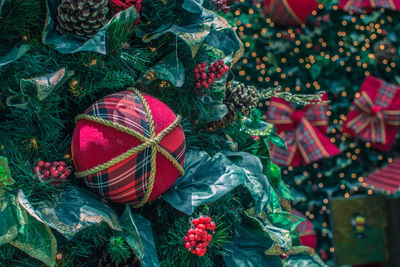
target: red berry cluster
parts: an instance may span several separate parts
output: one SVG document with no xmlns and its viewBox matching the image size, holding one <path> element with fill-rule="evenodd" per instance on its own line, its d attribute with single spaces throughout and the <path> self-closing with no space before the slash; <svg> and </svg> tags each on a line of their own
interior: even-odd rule
<svg viewBox="0 0 400 267">
<path fill-rule="evenodd" d="M 206 217 L 200 216 L 200 217 L 192 220 L 192 228 L 189 229 L 187 233 L 182 240 L 185 242 L 185 247 L 188 251 L 201 257 L 206 253 L 208 244 L 212 239 L 212 235 L 207 232 L 207 230 L 215 231 L 216 224 L 212 221 L 210 217 Z"/>
<path fill-rule="evenodd" d="M 219 10 L 225 12 L 223 13 L 228 13 L 230 11 L 229 0 L 212 0 L 213 4 L 216 6 L 216 10 Z"/>
<path fill-rule="evenodd" d="M 48 180 L 52 180 L 49 184 L 56 185 L 60 185 L 60 184 L 65 182 L 67 178 L 71 173 L 72 171 L 72 167 L 68 166 L 65 162 L 61 161 L 54 161 L 51 165 L 50 162 L 45 162 L 41 160 L 37 162 L 37 166 L 34 167 L 34 171 L 36 175 L 40 182 L 44 182 Z"/>
<path fill-rule="evenodd" d="M 194 70 L 193 69 L 195 83 L 195 87 L 197 90 L 201 88 L 207 89 L 212 85 L 214 84 L 216 80 L 220 79 L 227 71 L 228 73 L 229 68 L 224 62 L 221 58 L 219 60 L 215 62 L 208 66 L 208 71 L 206 72 L 207 67 L 207 63 L 205 62 L 200 63 L 202 64 L 197 64 Z"/>
</svg>

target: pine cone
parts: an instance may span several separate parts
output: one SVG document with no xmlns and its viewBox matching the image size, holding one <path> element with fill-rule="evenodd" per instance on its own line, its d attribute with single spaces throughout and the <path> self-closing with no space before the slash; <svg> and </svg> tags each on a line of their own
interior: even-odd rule
<svg viewBox="0 0 400 267">
<path fill-rule="evenodd" d="M 108 21 L 106 17 L 107 13 L 108 13 L 107 0 L 62 0 L 61 4 L 59 5 L 58 10 L 56 30 L 62 35 L 67 34 L 74 34 L 80 36 L 84 36 L 90 38 L 94 36 Z"/>
<path fill-rule="evenodd" d="M 127 262 L 122 264 L 115 263 L 112 261 L 110 256 L 106 250 L 104 250 L 103 249 L 101 258 L 98 261 L 97 267 L 139 267 L 141 266 L 140 262 L 136 256 L 134 255 L 128 259 L 127 258 Z"/>
<path fill-rule="evenodd" d="M 224 104 L 228 107 L 228 112 L 226 116 L 220 121 L 214 122 L 209 125 L 211 129 L 215 129 L 222 128 L 227 124 L 232 124 L 235 119 L 237 111 L 243 116 L 249 115 L 252 110 L 256 107 L 259 99 L 259 95 L 258 91 L 255 87 L 251 86 L 247 86 L 241 83 L 235 82 L 233 84 L 229 84 L 226 89 Z"/>
</svg>

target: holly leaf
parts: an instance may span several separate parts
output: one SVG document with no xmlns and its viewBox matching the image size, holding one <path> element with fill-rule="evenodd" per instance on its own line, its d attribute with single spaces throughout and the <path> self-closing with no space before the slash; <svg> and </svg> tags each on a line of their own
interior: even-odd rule
<svg viewBox="0 0 400 267">
<path fill-rule="evenodd" d="M 248 189 L 253 198 L 256 202 L 255 206 L 256 208 L 256 213 L 263 211 L 269 200 L 270 196 L 270 186 L 269 182 L 267 178 L 263 173 L 263 166 L 259 158 L 251 154 L 244 152 L 239 152 L 235 153 L 225 153 L 226 156 L 236 165 L 242 168 L 242 169 L 246 175 L 246 178 L 244 182 L 245 187 Z"/>
<path fill-rule="evenodd" d="M 171 82 L 174 86 L 178 87 L 182 87 L 184 83 L 185 79 L 185 74 L 184 67 L 182 63 L 179 59 L 174 53 L 170 53 L 154 66 L 149 70 L 153 72 L 159 79 L 164 80 Z"/>
<path fill-rule="evenodd" d="M 141 266 L 146 267 L 156 267 L 160 266 L 158 259 L 156 248 L 155 246 L 153 234 L 150 221 L 147 220 L 140 215 L 138 214 L 134 214 L 133 217 L 136 226 L 140 236 L 141 241 L 143 245 L 143 250 L 145 251 L 141 264 Z"/>
<path fill-rule="evenodd" d="M 100 200 L 98 196 L 81 188 L 70 186 L 65 188 L 61 194 L 54 194 L 51 201 L 49 200 L 44 200 L 38 203 L 35 209 L 29 209 L 31 215 L 42 221 L 52 228 L 56 230 L 64 236 L 69 239 L 81 231 L 91 226 L 100 224 L 102 222 L 106 222 L 113 230 L 121 231 L 122 229 L 118 221 L 118 218 L 114 211 Z"/>
<path fill-rule="evenodd" d="M 163 199 L 165 200 L 175 208 L 185 214 L 190 215 L 194 212 L 195 208 L 205 203 L 214 202 L 227 193 L 238 186 L 244 183 L 246 176 L 242 169 L 231 162 L 225 155 L 218 153 L 211 158 L 206 152 L 192 151 L 188 151 L 186 155 L 184 167 L 185 171 L 185 175 L 179 178 L 171 188 L 163 195 Z"/>
<path fill-rule="evenodd" d="M 243 214 L 242 220 L 240 224 L 234 225 L 235 235 L 230 241 L 223 246 L 224 250 L 223 258 L 227 266 L 232 267 L 247 266 L 251 267 L 266 266 L 282 266 L 282 262 L 279 256 L 267 256 L 265 253 L 274 243 L 261 223 L 255 218 Z"/>
<path fill-rule="evenodd" d="M 278 184 L 277 188 L 275 189 L 279 195 L 288 200 L 294 200 L 290 190 L 282 179 L 281 179 Z"/>
<path fill-rule="evenodd" d="M 127 244 L 129 245 L 135 255 L 140 261 L 141 262 L 143 262 L 144 256 L 144 249 L 140 236 L 138 229 L 135 223 L 134 216 L 131 210 L 129 205 L 126 205 L 124 212 L 120 218 L 119 221 L 123 231 L 122 236 Z"/>
<path fill-rule="evenodd" d="M 280 148 L 285 149 L 287 148 L 285 143 L 284 139 L 280 137 L 280 136 L 275 133 L 271 133 L 270 138 L 269 137 L 270 142 Z"/>
</svg>

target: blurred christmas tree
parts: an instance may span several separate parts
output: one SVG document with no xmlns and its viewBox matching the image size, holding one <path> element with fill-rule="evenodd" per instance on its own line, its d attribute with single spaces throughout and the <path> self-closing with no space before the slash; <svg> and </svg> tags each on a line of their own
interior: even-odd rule
<svg viewBox="0 0 400 267">
<path fill-rule="evenodd" d="M 274 16 L 262 15 L 268 2 L 278 3 L 279 1 L 241 1 L 231 7 L 232 17 L 236 19 L 237 31 L 247 48 L 244 56 L 235 67 L 238 74 L 237 79 L 260 88 L 279 86 L 286 92 L 313 94 L 323 91 L 328 92 L 329 106 L 327 113 L 329 117 L 328 139 L 340 149 L 341 154 L 297 167 L 289 166 L 283 168 L 283 179 L 289 186 L 294 198 L 294 207 L 304 213 L 311 221 L 317 231 L 318 239 L 318 250 L 323 258 L 332 260 L 334 249 L 332 241 L 330 199 L 334 196 L 349 197 L 356 194 L 374 195 L 377 188 L 369 186 L 364 181 L 365 176 L 380 167 L 390 162 L 399 155 L 400 145 L 398 141 L 386 152 L 373 148 L 372 143 L 359 140 L 358 136 L 352 137 L 341 132 L 354 97 L 360 95 L 359 90 L 366 76 L 373 75 L 390 84 L 400 83 L 398 48 L 400 43 L 398 11 L 368 7 L 364 10 L 346 5 L 350 11 L 339 10 L 338 1 L 320 1 L 318 8 L 307 20 L 307 24 L 285 27 L 276 25 L 272 20 Z M 266 110 L 270 104 L 268 99 L 257 104 L 266 111 L 262 117 L 268 121 Z M 356 1 L 354 5 L 371 1 Z M 269 11 L 274 14 L 282 11 L 276 10 Z M 385 195 L 391 192 L 379 191 Z M 295 13 L 300 11 L 292 9 Z"/>
<path fill-rule="evenodd" d="M 243 55 L 243 46 L 225 15 L 229 9 L 227 1 L 159 0 L 0 0 L 0 263 L 9 266 L 122 266 L 294 266 L 298 264 L 318 266 L 324 265 L 313 249 L 300 245 L 297 227 L 302 219 L 284 210 L 278 202 L 285 203 L 291 196 L 280 176 L 280 169 L 269 161 L 270 142 L 283 147 L 284 143 L 271 125 L 264 122 L 256 106 L 260 99 L 276 96 L 302 105 L 321 100 L 319 95 L 295 95 L 270 89 L 260 90 L 237 82 L 232 67 Z"/>
</svg>

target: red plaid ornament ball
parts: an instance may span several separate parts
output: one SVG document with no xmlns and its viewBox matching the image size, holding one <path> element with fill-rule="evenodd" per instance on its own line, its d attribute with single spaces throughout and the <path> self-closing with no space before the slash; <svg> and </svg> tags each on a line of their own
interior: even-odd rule
<svg viewBox="0 0 400 267">
<path fill-rule="evenodd" d="M 313 11 L 317 10 L 318 4 L 316 0 L 263 0 L 263 13 L 269 16 L 273 22 L 279 25 L 285 26 L 294 25 L 298 25 L 306 23 L 307 19 L 312 15 Z"/>
<path fill-rule="evenodd" d="M 104 198 L 113 202 L 131 204 L 138 207 L 155 198 L 169 189 L 179 176 L 183 175 L 183 167 L 185 152 L 185 143 L 183 129 L 179 123 L 180 117 L 175 115 L 165 104 L 151 96 L 142 94 L 134 88 L 130 90 L 114 93 L 97 101 L 82 114 L 76 117 L 76 126 L 73 134 L 72 147 L 72 153 L 77 177 L 82 177 L 87 186 Z"/>
</svg>

